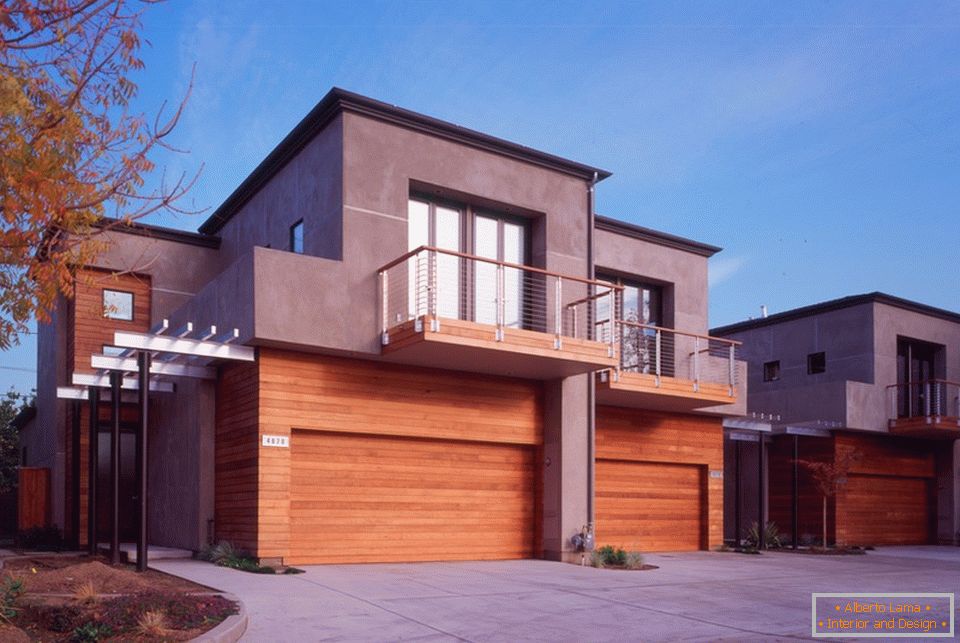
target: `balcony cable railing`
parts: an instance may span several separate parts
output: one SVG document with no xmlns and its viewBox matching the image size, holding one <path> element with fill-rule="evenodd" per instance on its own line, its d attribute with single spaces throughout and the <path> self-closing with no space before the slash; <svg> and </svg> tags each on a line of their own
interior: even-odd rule
<svg viewBox="0 0 960 643">
<path fill-rule="evenodd" d="M 418 333 L 423 323 L 429 323 L 429 331 L 438 332 L 444 319 L 468 321 L 491 326 L 493 339 L 503 342 L 509 329 L 524 330 L 552 334 L 554 348 L 560 350 L 566 338 L 606 343 L 610 358 L 616 355 L 618 339 L 616 313 L 623 288 L 607 282 L 560 274 L 539 268 L 428 246 L 421 246 L 388 263 L 378 270 L 381 312 L 381 342 L 387 346 L 390 341 L 390 329 L 412 320 Z M 608 313 L 603 319 L 596 319 L 595 301 L 605 300 Z"/>
<path fill-rule="evenodd" d="M 700 392 L 702 383 L 727 385 L 729 396 L 734 397 L 737 384 L 736 364 L 738 341 L 720 338 L 621 319 L 619 324 L 620 366 L 619 371 L 652 375 L 656 386 L 660 387 L 665 377 L 691 380 L 693 392 Z"/>
<path fill-rule="evenodd" d="M 930 379 L 889 385 L 887 389 L 889 398 L 889 419 L 944 417 L 960 418 L 960 383 L 941 379 Z"/>
</svg>

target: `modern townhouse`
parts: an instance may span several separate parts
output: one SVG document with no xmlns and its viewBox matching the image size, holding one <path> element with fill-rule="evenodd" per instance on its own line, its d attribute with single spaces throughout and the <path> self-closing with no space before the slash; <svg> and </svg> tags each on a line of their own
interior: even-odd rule
<svg viewBox="0 0 960 643">
<path fill-rule="evenodd" d="M 645 551 L 714 548 L 723 538 L 722 416 L 743 414 L 746 365 L 736 359 L 737 342 L 707 336 L 707 261 L 719 248 L 595 215 L 593 189 L 609 173 L 334 88 L 193 234 L 142 225 L 114 226 L 107 234 L 110 245 L 39 335 L 38 413 L 24 432 L 25 464 L 52 470 L 52 521 L 81 545 L 109 537 L 116 505 L 121 540 L 133 540 L 139 528 L 138 454 L 146 460 L 149 542 L 194 550 L 213 540 L 228 540 L 262 558 L 304 563 L 526 558 L 580 560 L 573 538 L 593 524 L 597 542 Z M 150 368 L 152 387 L 146 418 L 122 390 L 109 404 L 90 393 L 107 383 L 107 372 L 134 371 L 134 352 L 116 346 L 117 330 L 152 350 L 151 337 L 211 341 L 236 328 L 224 341 L 256 348 L 254 361 L 221 361 L 220 352 L 170 359 L 159 350 Z M 112 502 L 111 458 L 118 464 L 118 503 Z M 91 451 L 89 425 L 98 425 Z"/>
<path fill-rule="evenodd" d="M 827 541 L 851 545 L 960 543 L 960 325 L 960 314 L 878 293 L 839 299 L 713 329 L 714 334 L 744 342 L 741 353 L 749 366 L 747 407 L 757 425 L 765 425 L 768 433 L 760 432 L 764 477 L 757 477 L 757 448 L 739 446 L 736 429 L 728 432 L 727 451 L 728 484 L 738 463 L 745 472 L 740 481 L 741 499 L 727 493 L 727 538 L 734 538 L 736 506 L 742 507 L 740 534 L 755 517 L 760 485 L 766 480 L 765 513 L 793 540 L 819 542 L 823 536 L 823 495 L 805 462 L 832 463 L 836 469 L 834 492 L 827 500 Z"/>
</svg>

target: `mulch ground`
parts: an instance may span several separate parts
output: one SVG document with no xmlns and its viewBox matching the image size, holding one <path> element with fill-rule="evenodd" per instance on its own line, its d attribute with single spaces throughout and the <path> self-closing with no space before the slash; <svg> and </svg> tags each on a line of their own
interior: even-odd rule
<svg viewBox="0 0 960 643">
<path fill-rule="evenodd" d="M 189 640 L 214 627 L 236 609 L 235 605 L 219 596 L 210 588 L 153 570 L 138 573 L 132 565 L 110 566 L 103 559 L 84 556 L 37 556 L 5 560 L 0 576 L 0 582 L 10 577 L 23 580 L 25 592 L 14 603 L 19 613 L 13 620 L 15 627 L 0 622 L 0 641 L 73 641 L 76 628 L 91 623 L 113 624 L 113 636 L 102 636 L 99 641 L 172 641 Z M 131 626 L 145 609 L 163 611 L 168 618 L 168 627 L 160 634 L 144 635 Z M 96 596 L 88 597 L 91 585 Z"/>
<path fill-rule="evenodd" d="M 88 557 L 38 557 L 8 561 L 3 567 L 3 575 L 9 574 L 23 579 L 28 593 L 73 593 L 79 586 L 91 581 L 97 593 L 106 594 L 121 594 L 155 590 L 160 591 L 168 590 L 183 593 L 214 592 L 209 588 L 153 570 L 137 573 L 133 565 L 110 566 L 101 559 L 92 559 Z"/>
</svg>

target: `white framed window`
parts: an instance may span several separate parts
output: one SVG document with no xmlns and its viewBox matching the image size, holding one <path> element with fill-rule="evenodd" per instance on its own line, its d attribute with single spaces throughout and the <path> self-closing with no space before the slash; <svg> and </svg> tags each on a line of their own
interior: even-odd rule
<svg viewBox="0 0 960 643">
<path fill-rule="evenodd" d="M 102 299 L 104 317 L 111 319 L 125 321 L 132 321 L 134 317 L 134 295 L 130 292 L 108 289 L 104 289 Z"/>
</svg>

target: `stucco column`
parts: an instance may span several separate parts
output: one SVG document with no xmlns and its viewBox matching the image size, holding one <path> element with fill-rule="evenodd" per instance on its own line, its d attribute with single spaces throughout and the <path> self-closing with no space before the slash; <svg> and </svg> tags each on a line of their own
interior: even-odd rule
<svg viewBox="0 0 960 643">
<path fill-rule="evenodd" d="M 543 539 L 545 557 L 550 560 L 580 561 L 580 554 L 573 551 L 570 540 L 587 522 L 587 507 L 588 469 L 586 460 L 588 451 L 587 399 L 588 375 L 579 375 L 559 380 L 547 381 L 544 386 Z"/>
</svg>

